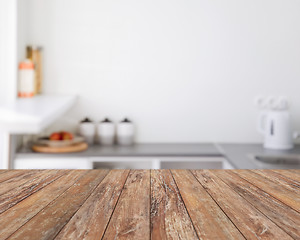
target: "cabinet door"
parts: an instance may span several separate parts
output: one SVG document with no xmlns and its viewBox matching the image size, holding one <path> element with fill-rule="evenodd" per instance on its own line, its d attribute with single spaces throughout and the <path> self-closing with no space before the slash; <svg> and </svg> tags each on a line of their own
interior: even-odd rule
<svg viewBox="0 0 300 240">
<path fill-rule="evenodd" d="M 92 165 L 90 161 L 86 158 L 33 158 L 16 158 L 14 162 L 14 169 L 92 169 Z"/>
<path fill-rule="evenodd" d="M 94 170 L 95 169 L 152 169 L 153 164 L 152 163 L 152 158 L 144 157 L 96 157 L 94 158 L 90 158 L 91 163 L 92 162 Z"/>
<path fill-rule="evenodd" d="M 160 158 L 161 164 L 161 169 L 222 169 L 223 167 L 223 162 L 224 158 L 222 157 L 162 157 L 164 158 Z"/>
</svg>

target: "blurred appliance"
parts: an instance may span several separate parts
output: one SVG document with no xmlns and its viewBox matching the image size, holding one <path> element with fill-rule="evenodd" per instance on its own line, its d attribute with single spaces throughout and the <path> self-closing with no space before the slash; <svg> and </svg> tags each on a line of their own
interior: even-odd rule
<svg viewBox="0 0 300 240">
<path fill-rule="evenodd" d="M 264 137 L 264 147 L 270 149 L 276 149 L 280 150 L 291 149 L 294 147 L 293 140 L 293 134 L 292 130 L 290 113 L 289 113 L 287 100 L 283 98 L 276 102 L 274 102 L 270 108 L 261 112 L 259 117 L 258 126 L 258 130 Z"/>
</svg>

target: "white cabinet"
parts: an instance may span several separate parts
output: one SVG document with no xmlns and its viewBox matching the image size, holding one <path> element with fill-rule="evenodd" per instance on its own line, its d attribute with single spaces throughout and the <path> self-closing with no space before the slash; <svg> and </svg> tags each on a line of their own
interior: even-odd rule
<svg viewBox="0 0 300 240">
<path fill-rule="evenodd" d="M 32 98 L 24 99 L 17 99 L 13 102 L 4 104 L 0 104 L 0 131 L 7 132 L 13 134 L 33 134 L 39 133 L 48 126 L 55 122 L 55 120 L 62 116 L 68 110 L 73 106 L 76 101 L 77 97 L 75 96 L 51 95 L 39 95 Z"/>
<path fill-rule="evenodd" d="M 93 163 L 93 168 L 98 169 L 104 168 L 107 169 L 152 169 L 152 158 L 144 157 L 94 157 L 89 159 Z"/>
<path fill-rule="evenodd" d="M 14 169 L 223 169 L 221 168 L 229 169 L 233 169 L 233 168 L 224 157 L 71 157 L 66 155 L 66 157 L 46 156 L 48 157 L 16 157 L 14 164 Z"/>
<path fill-rule="evenodd" d="M 93 165 L 92 164 L 88 158 L 72 158 L 68 157 L 64 158 L 50 157 L 46 157 L 41 158 L 16 158 L 14 162 L 14 169 L 92 169 Z"/>
<path fill-rule="evenodd" d="M 90 159 L 93 164 L 93 168 L 98 168 L 121 169 L 223 169 L 223 161 L 227 161 L 222 157 L 96 157 Z"/>
<path fill-rule="evenodd" d="M 51 124 L 57 119 L 63 115 L 66 111 L 72 107 L 76 100 L 76 96 L 59 96 L 41 95 L 33 98 L 25 99 L 17 99 L 11 103 L 0 104 L 0 141 L 2 142 L 0 145 L 0 168 L 9 169 L 11 160 L 10 157 L 10 151 L 15 143 L 15 141 L 10 141 L 12 134 L 27 134 L 38 133 Z M 22 163 L 17 163 L 14 165 L 18 166 Z M 47 161 L 45 160 L 45 166 Z M 36 162 L 40 164 L 40 161 Z M 26 166 L 22 165 L 22 168 Z"/>
<path fill-rule="evenodd" d="M 164 158 L 160 158 L 161 163 L 160 164 L 160 168 L 163 169 L 222 169 L 223 163 L 224 158 L 222 157 L 162 157 Z"/>
</svg>

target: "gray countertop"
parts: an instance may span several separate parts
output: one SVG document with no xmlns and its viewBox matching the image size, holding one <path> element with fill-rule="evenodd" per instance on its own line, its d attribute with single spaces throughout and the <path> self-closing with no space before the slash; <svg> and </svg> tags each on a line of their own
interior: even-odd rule
<svg viewBox="0 0 300 240">
<path fill-rule="evenodd" d="M 283 156 L 300 155 L 300 145 L 296 145 L 293 149 L 289 150 L 275 150 L 267 149 L 263 148 L 262 144 L 218 144 L 216 145 L 219 150 L 228 160 L 236 169 L 300 169 L 300 164 L 294 165 L 296 164 L 269 164 L 265 163 L 255 160 L 254 156 L 260 155 L 261 156 Z"/>
<path fill-rule="evenodd" d="M 181 143 L 173 144 L 164 143 L 148 144 L 135 144 L 131 146 L 107 146 L 93 145 L 89 147 L 86 151 L 77 153 L 57 154 L 50 154 L 36 153 L 29 149 L 16 153 L 20 157 L 24 157 L 37 156 L 42 157 L 46 156 L 69 157 L 122 157 L 126 156 L 131 157 L 146 156 L 144 157 L 153 156 L 169 157 L 184 156 L 188 156 L 192 157 L 201 156 L 222 156 L 219 151 L 214 144 L 207 143 L 205 144 L 179 144 Z"/>
<path fill-rule="evenodd" d="M 295 165 L 287 164 L 284 165 L 263 163 L 254 159 L 254 155 L 267 155 L 271 156 L 294 155 L 300 155 L 300 145 L 296 145 L 294 149 L 286 151 L 272 150 L 264 149 L 262 144 L 213 144 L 209 143 L 189 144 L 180 144 L 182 143 L 173 144 L 163 143 L 149 144 L 143 143 L 145 144 L 136 144 L 132 146 L 106 146 L 94 145 L 89 147 L 89 149 L 83 152 L 62 154 L 52 154 L 36 153 L 29 149 L 17 153 L 17 157 L 25 158 L 40 157 L 117 157 L 188 157 L 211 156 L 223 156 L 237 169 L 276 169 L 274 168 L 283 169 L 300 169 L 300 164 Z"/>
</svg>

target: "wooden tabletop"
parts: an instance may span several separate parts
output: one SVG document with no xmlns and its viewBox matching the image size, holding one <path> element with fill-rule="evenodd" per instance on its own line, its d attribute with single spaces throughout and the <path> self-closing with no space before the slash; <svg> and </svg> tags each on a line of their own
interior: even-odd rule
<svg viewBox="0 0 300 240">
<path fill-rule="evenodd" d="M 283 240 L 292 239 L 300 239 L 300 170 L 119 170 L 1 170 L 0 175 L 0 239 L 34 240 L 49 239 L 157 239 L 277 239 Z"/>
</svg>

